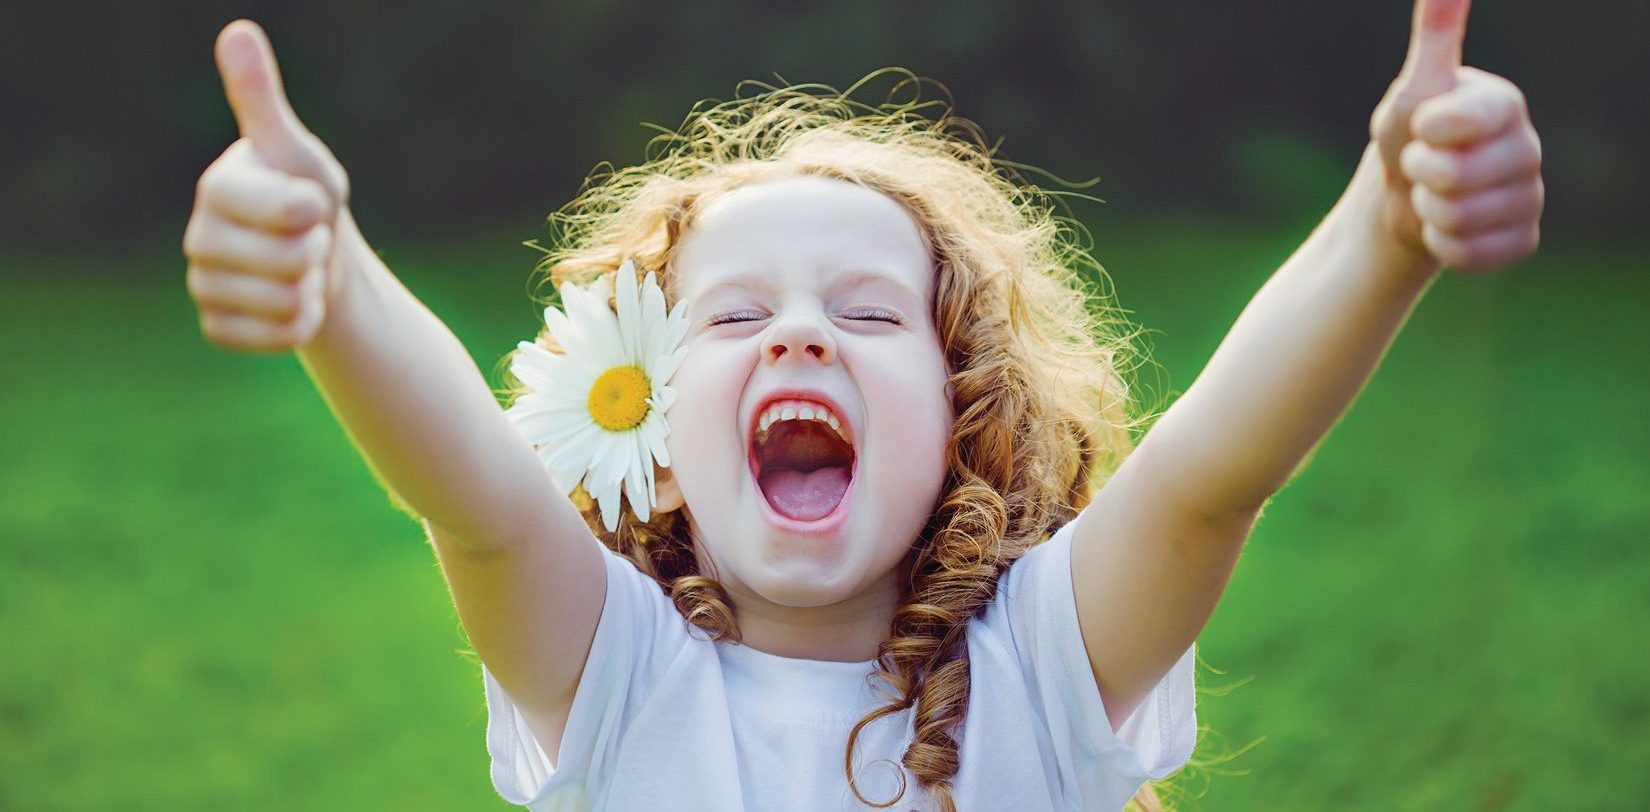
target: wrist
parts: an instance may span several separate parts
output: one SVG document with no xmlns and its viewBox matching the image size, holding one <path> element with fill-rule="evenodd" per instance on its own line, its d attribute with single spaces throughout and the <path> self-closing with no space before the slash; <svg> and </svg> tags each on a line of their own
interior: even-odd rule
<svg viewBox="0 0 1650 812">
<path fill-rule="evenodd" d="M 1371 142 L 1366 148 L 1350 183 L 1330 215 L 1335 221 L 1340 237 L 1358 246 L 1374 260 L 1376 266 L 1392 276 L 1426 282 L 1437 276 L 1443 267 L 1420 240 L 1419 223 L 1413 224 L 1414 240 L 1401 237 L 1406 225 L 1395 222 L 1396 215 L 1409 211 L 1407 206 L 1395 205 L 1392 196 L 1407 194 L 1389 178 L 1376 144 Z"/>
<path fill-rule="evenodd" d="M 346 206 L 341 209 L 333 222 L 333 240 L 332 253 L 324 270 L 325 288 L 323 293 L 322 320 L 309 340 L 299 347 L 300 352 L 314 353 L 349 341 L 347 324 L 354 313 L 362 308 L 361 298 L 367 295 L 371 280 L 370 264 L 377 261 L 376 255 L 361 233 L 349 210 Z"/>
</svg>

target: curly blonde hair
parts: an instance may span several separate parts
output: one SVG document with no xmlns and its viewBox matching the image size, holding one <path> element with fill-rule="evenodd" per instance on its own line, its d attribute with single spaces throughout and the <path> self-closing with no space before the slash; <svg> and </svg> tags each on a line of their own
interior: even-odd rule
<svg viewBox="0 0 1650 812">
<path fill-rule="evenodd" d="M 958 741 L 970 697 L 966 622 L 982 613 L 1010 564 L 1076 515 L 1131 450 L 1147 418 L 1136 414 L 1123 364 L 1144 357 L 1131 347 L 1138 333 L 1083 275 L 1103 284 L 1106 273 L 1084 246 L 1081 227 L 1056 213 L 1057 197 L 1025 181 L 1017 166 L 999 158 L 972 123 L 953 116 L 948 101 L 920 100 L 925 81 L 902 71 L 878 71 L 842 93 L 825 86 L 743 83 L 733 101 L 697 103 L 682 126 L 651 141 L 642 164 L 620 170 L 598 165 L 575 200 L 550 217 L 555 238 L 540 267 L 553 290 L 566 279 L 585 284 L 632 259 L 640 269 L 661 269 L 668 301 L 675 301 L 672 253 L 708 202 L 754 181 L 801 176 L 836 178 L 883 194 L 906 206 L 926 237 L 936 272 L 933 318 L 948 366 L 955 418 L 946 452 L 948 472 L 937 507 L 902 565 L 911 575 L 877 658 L 878 675 L 890 686 L 889 701 L 858 721 L 848 737 L 844 767 L 856 798 L 875 807 L 893 806 L 905 793 L 877 802 L 862 796 L 851 769 L 857 736 L 868 723 L 915 707 L 914 738 L 901 761 L 943 810 L 955 810 L 950 783 L 959 768 Z M 700 573 L 686 519 L 676 510 L 641 522 L 626 506 L 616 532 L 606 532 L 586 494 L 574 492 L 593 534 L 660 584 L 688 622 L 720 640 L 741 639 L 730 596 L 717 581 Z M 850 97 L 871 80 L 890 73 L 898 80 L 884 102 L 869 106 Z M 1135 800 L 1146 809 L 1159 808 L 1149 784 Z M 537 343 L 558 351 L 546 330 Z"/>
</svg>

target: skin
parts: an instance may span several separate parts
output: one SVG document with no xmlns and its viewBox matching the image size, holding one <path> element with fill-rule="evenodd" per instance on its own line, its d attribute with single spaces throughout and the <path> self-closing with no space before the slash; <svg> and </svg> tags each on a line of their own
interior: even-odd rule
<svg viewBox="0 0 1650 812">
<path fill-rule="evenodd" d="M 734 598 L 745 645 L 791 658 L 858 662 L 873 659 L 888 630 L 899 594 L 897 566 L 933 511 L 946 473 L 945 449 L 951 422 L 946 366 L 931 315 L 934 269 L 919 225 L 901 205 L 885 195 L 840 180 L 799 176 L 744 186 L 709 204 L 682 237 L 672 269 L 677 292 L 687 304 L 690 352 L 671 383 L 681 396 L 671 412 L 671 470 L 661 472 L 661 508 L 684 502 L 702 569 L 713 573 Z M 766 520 L 760 508 L 763 497 L 747 466 L 748 424 L 761 396 L 781 386 L 818 387 L 836 400 L 853 429 L 857 462 L 848 518 L 838 531 L 822 536 L 796 535 Z M 861 270 L 870 275 L 853 280 L 845 274 Z"/>
</svg>

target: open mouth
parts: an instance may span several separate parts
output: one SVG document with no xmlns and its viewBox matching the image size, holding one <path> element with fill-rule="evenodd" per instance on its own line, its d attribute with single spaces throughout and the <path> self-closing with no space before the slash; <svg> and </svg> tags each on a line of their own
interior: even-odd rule
<svg viewBox="0 0 1650 812">
<path fill-rule="evenodd" d="M 751 446 L 751 465 L 758 485 L 770 507 L 782 517 L 801 522 L 815 522 L 830 516 L 842 503 L 852 481 L 856 453 L 842 428 L 841 420 L 820 403 L 784 399 L 770 404 L 760 417 Z"/>
</svg>

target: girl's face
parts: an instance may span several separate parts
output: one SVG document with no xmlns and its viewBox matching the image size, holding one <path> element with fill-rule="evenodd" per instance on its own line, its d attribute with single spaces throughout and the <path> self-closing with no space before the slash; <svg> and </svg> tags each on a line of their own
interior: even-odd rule
<svg viewBox="0 0 1650 812">
<path fill-rule="evenodd" d="M 675 291 L 687 303 L 689 352 L 670 384 L 680 395 L 669 413 L 671 472 L 684 500 L 703 573 L 715 576 L 745 609 L 754 600 L 789 607 L 823 607 L 863 595 L 897 593 L 895 569 L 935 508 L 947 471 L 945 451 L 952 419 L 944 358 L 932 319 L 935 272 L 917 223 L 904 207 L 887 196 L 847 182 L 817 177 L 797 177 L 751 184 L 710 203 L 682 236 L 673 263 Z M 764 428 L 766 414 L 780 419 Z M 832 427 L 822 405 L 841 427 Z"/>
</svg>

